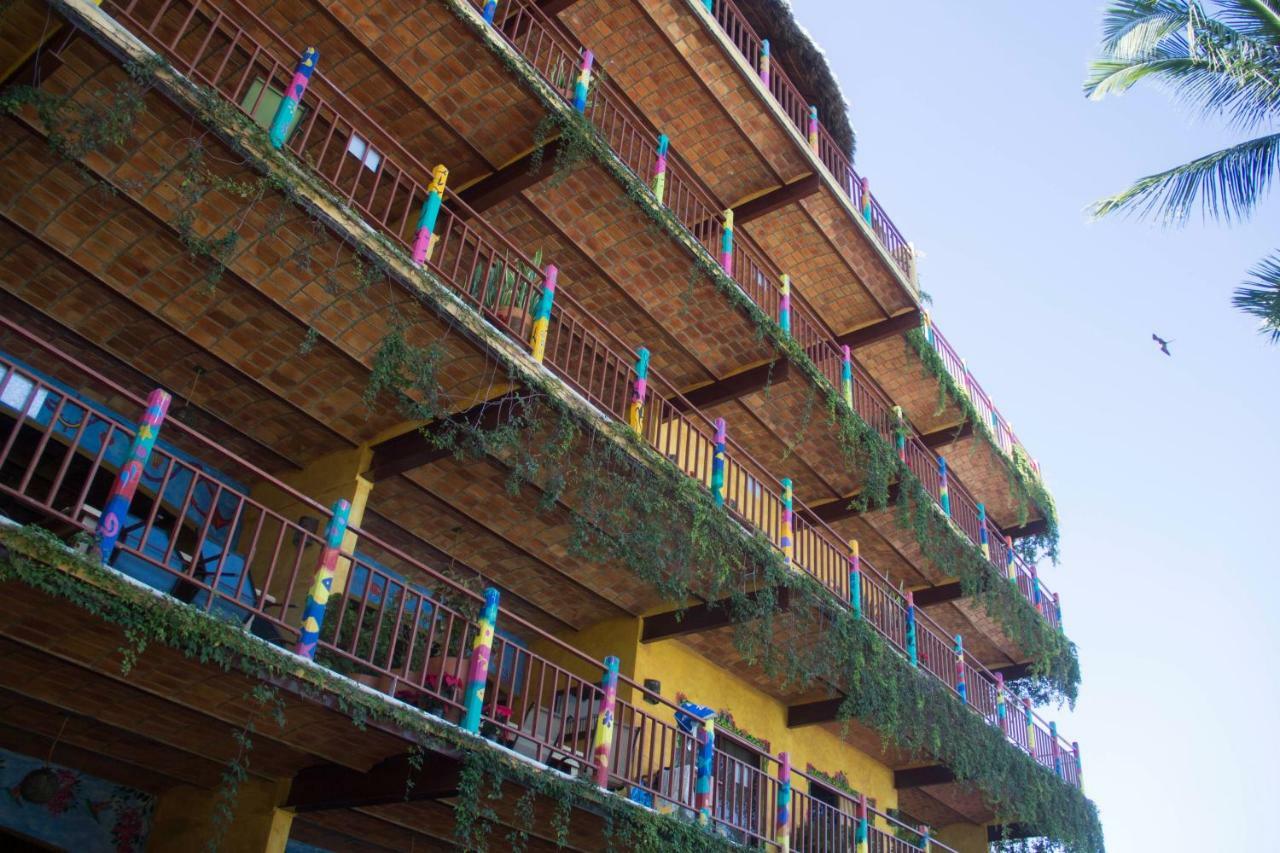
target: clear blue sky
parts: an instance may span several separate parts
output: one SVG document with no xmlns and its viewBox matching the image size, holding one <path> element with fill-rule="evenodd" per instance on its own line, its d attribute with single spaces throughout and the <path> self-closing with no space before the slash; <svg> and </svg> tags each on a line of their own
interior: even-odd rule
<svg viewBox="0 0 1280 853">
<path fill-rule="evenodd" d="M 1049 710 L 1067 737 L 1081 741 L 1086 791 L 1099 804 L 1110 851 L 1262 850 L 1275 814 L 1274 768 L 1280 764 L 1277 733 L 1280 567 L 1273 538 L 1278 529 L 1280 351 L 1255 334 L 1257 325 L 1229 306 L 1230 292 L 1249 267 L 1280 244 L 1280 197 L 1246 226 L 1199 225 L 1173 231 L 1123 219 L 1089 222 L 1084 207 L 1136 178 L 1230 142 L 1232 134 L 1192 118 L 1161 91 L 1148 90 L 1094 104 L 1081 97 L 1081 86 L 1097 37 L 1103 3 L 925 0 L 910 3 L 792 0 L 798 18 L 822 43 L 844 88 L 859 139 L 857 162 L 890 214 L 922 252 L 922 286 L 934 297 L 934 317 L 1043 466 L 1062 517 L 1062 563 L 1044 570 L 1045 581 L 1062 595 L 1067 632 L 1080 648 L 1083 694 L 1075 712 Z M 1150 341 L 1153 331 L 1175 341 L 1168 359 Z"/>
</svg>

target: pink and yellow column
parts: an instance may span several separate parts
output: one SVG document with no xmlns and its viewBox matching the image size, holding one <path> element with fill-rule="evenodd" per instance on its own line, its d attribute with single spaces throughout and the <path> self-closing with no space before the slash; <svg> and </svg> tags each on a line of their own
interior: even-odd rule
<svg viewBox="0 0 1280 853">
<path fill-rule="evenodd" d="M 647 391 L 647 377 L 650 360 L 650 351 L 642 346 L 637 352 L 637 361 L 635 365 L 636 378 L 633 382 L 632 394 L 628 409 L 628 422 L 632 429 L 641 434 L 643 429 L 644 407 Z"/>
<path fill-rule="evenodd" d="M 318 62 L 319 52 L 313 47 L 308 47 L 302 55 L 297 65 L 292 79 L 278 107 L 269 129 L 270 144 L 277 149 L 283 148 L 298 112 L 299 105 Z"/>
<path fill-rule="evenodd" d="M 727 276 L 732 277 L 733 273 L 734 229 L 734 212 L 730 209 L 724 211 L 721 257 L 721 268 Z"/>
<path fill-rule="evenodd" d="M 464 695 L 464 715 L 462 725 L 464 730 L 474 734 L 479 732 L 490 658 L 494 641 L 500 594 L 498 590 L 492 587 L 485 590 L 485 600 L 478 622 L 476 636 L 472 646 L 469 676 Z"/>
<path fill-rule="evenodd" d="M 1017 579 L 1015 563 L 1015 556 L 1013 548 L 1013 541 L 1011 536 L 1007 535 L 1004 538 L 1006 550 L 1006 571 L 1009 582 L 1017 583 Z"/>
<path fill-rule="evenodd" d="M 781 481 L 782 489 L 782 511 L 780 545 L 785 561 L 789 566 L 794 562 L 794 536 L 793 523 L 794 519 L 793 506 L 794 497 L 792 480 L 784 477 Z"/>
<path fill-rule="evenodd" d="M 582 56 L 578 75 L 575 81 L 573 107 L 580 114 L 584 114 L 591 82 L 594 54 L 590 49 L 583 49 Z"/>
<path fill-rule="evenodd" d="M 809 145 L 815 154 L 819 154 L 819 129 L 818 108 L 814 105 L 810 105 L 809 109 L 808 126 L 808 141 Z"/>
<path fill-rule="evenodd" d="M 342 544 L 348 525 L 352 505 L 345 499 L 340 499 L 333 504 L 325 535 L 325 543 L 320 556 L 319 564 L 305 603 L 298 642 L 294 653 L 309 659 L 314 659 L 320 632 L 335 575 Z"/>
<path fill-rule="evenodd" d="M 771 76 L 771 48 L 769 39 L 763 39 L 761 45 L 759 67 L 759 75 L 762 82 L 766 89 L 770 86 Z"/>
<path fill-rule="evenodd" d="M 651 189 L 660 204 L 664 203 L 668 153 L 669 149 L 669 138 L 665 133 L 658 137 L 655 160 L 651 182 Z"/>
<path fill-rule="evenodd" d="M 967 703 L 967 689 L 965 677 L 965 670 L 963 638 L 961 634 L 956 634 L 954 638 L 954 642 L 956 685 L 956 689 L 962 703 Z"/>
<path fill-rule="evenodd" d="M 435 230 L 442 204 L 449 172 L 445 165 L 437 165 L 432 171 L 432 180 L 422 207 L 412 248 L 412 260 L 416 266 L 421 267 L 431 258 L 435 242 Z"/>
<path fill-rule="evenodd" d="M 545 268 L 543 289 L 535 309 L 530 342 L 531 354 L 535 361 L 541 364 L 544 360 L 550 322 L 558 280 L 558 268 L 554 265 L 549 265 Z"/>
<path fill-rule="evenodd" d="M 104 563 L 109 562 L 127 517 L 129 506 L 140 482 L 166 416 L 171 400 L 170 394 L 160 389 L 154 389 L 148 396 L 146 408 L 125 462 L 121 467 L 106 500 L 95 534 L 101 558 Z"/>
<path fill-rule="evenodd" d="M 620 662 L 617 656 L 609 656 L 604 661 L 605 669 L 602 687 L 603 691 L 598 715 L 593 749 L 594 777 L 597 785 L 602 788 L 606 788 L 608 783 L 609 763 L 615 725 L 615 712 Z"/>
</svg>

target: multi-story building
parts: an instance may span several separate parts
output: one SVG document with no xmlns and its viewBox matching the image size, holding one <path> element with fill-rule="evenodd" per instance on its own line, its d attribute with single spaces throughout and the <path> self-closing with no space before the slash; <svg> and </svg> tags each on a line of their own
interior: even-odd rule
<svg viewBox="0 0 1280 853">
<path fill-rule="evenodd" d="M 392 850 L 569 848 L 985 851 L 992 840 L 1044 839 L 1084 851 L 1102 847 L 1096 812 L 1081 790 L 1080 750 L 1036 709 L 1075 694 L 1079 673 L 1056 598 L 1037 575 L 1036 554 L 1053 550 L 1057 523 L 1037 465 L 920 306 L 913 250 L 856 170 L 841 98 L 817 51 L 776 0 L 360 0 L 15 0 L 0 7 L 0 182 L 0 543 L 0 695 L 4 833 L 82 849 Z"/>
</svg>

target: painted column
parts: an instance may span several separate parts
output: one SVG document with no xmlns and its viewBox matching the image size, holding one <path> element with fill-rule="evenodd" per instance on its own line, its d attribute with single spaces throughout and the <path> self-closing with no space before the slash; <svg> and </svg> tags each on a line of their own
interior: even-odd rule
<svg viewBox="0 0 1280 853">
<path fill-rule="evenodd" d="M 906 463 L 906 439 L 905 420 L 902 408 L 899 406 L 894 406 L 892 410 L 896 420 L 895 437 L 895 444 L 899 460 Z"/>
<path fill-rule="evenodd" d="M 868 853 L 869 845 L 868 806 L 866 794 L 861 794 L 856 809 L 856 816 L 857 820 L 855 832 L 855 853 Z"/>
<path fill-rule="evenodd" d="M 924 824 L 919 825 L 917 830 L 922 837 L 920 849 L 923 853 L 927 853 L 930 849 L 931 843 L 930 835 L 931 831 L 929 826 Z"/>
<path fill-rule="evenodd" d="M 147 404 L 126 460 L 120 469 L 109 493 L 96 529 L 95 536 L 103 564 L 109 561 L 114 550 L 128 513 L 129 506 L 140 482 L 172 400 L 168 393 L 160 389 L 154 389 L 147 398 Z"/>
<path fill-rule="evenodd" d="M 1076 779 L 1077 788 L 1083 791 L 1083 781 L 1081 757 L 1079 743 L 1074 741 L 1072 745 L 1072 750 L 1076 767 L 1077 781 Z"/>
<path fill-rule="evenodd" d="M 862 596 L 860 562 L 860 545 L 857 539 L 849 540 L 849 558 L 850 568 L 849 573 L 850 601 L 855 619 L 862 618 Z"/>
<path fill-rule="evenodd" d="M 990 552 L 989 535 L 987 525 L 987 517 L 984 503 L 978 503 L 977 507 L 979 518 L 979 544 L 984 557 L 989 561 L 991 556 Z"/>
<path fill-rule="evenodd" d="M 954 640 L 955 643 L 954 648 L 956 659 L 955 667 L 956 673 L 956 688 L 962 703 L 967 703 L 967 688 L 965 678 L 965 669 L 963 639 L 961 634 L 956 634 Z"/>
<path fill-rule="evenodd" d="M 770 87 L 771 71 L 771 48 L 769 39 L 763 39 L 761 45 L 759 71 L 759 75 L 762 82 L 766 89 Z"/>
<path fill-rule="evenodd" d="M 432 171 L 432 180 L 422 207 L 412 250 L 412 260 L 416 266 L 421 267 L 431 258 L 435 241 L 435 229 L 447 183 L 448 169 L 443 165 L 437 165 Z"/>
<path fill-rule="evenodd" d="M 723 506 L 725 502 L 725 466 L 726 460 L 727 426 L 725 418 L 717 418 L 715 422 L 715 434 L 714 453 L 712 463 L 711 488 L 713 500 L 716 506 Z"/>
<path fill-rule="evenodd" d="M 931 347 L 936 348 L 936 340 L 934 330 L 931 321 L 931 314 L 927 311 L 922 312 L 922 326 L 927 340 Z"/>
<path fill-rule="evenodd" d="M 918 651 L 914 598 L 912 591 L 906 591 L 906 642 L 908 658 L 913 667 L 918 667 Z"/>
<path fill-rule="evenodd" d="M 580 114 L 585 114 L 588 94 L 591 82 L 592 69 L 594 61 L 594 53 L 588 49 L 583 49 L 579 73 L 575 83 L 573 104 L 574 110 Z"/>
<path fill-rule="evenodd" d="M 778 786 L 776 808 L 776 828 L 775 839 L 782 853 L 790 853 L 792 789 L 791 776 L 791 766 L 789 753 L 783 751 L 779 756 Z"/>
<path fill-rule="evenodd" d="M 637 350 L 637 361 L 635 365 L 635 371 L 636 377 L 633 383 L 632 395 L 628 410 L 628 423 L 638 434 L 642 434 L 644 411 L 644 406 L 647 390 L 647 376 L 651 354 L 647 348 L 642 347 Z"/>
<path fill-rule="evenodd" d="M 698 813 L 699 825 L 710 826 L 713 801 L 713 781 L 715 726 L 715 716 L 710 716 L 701 721 L 701 727 L 697 734 L 697 749 L 695 769 L 695 807 Z"/>
<path fill-rule="evenodd" d="M 554 265 L 549 265 L 545 268 L 543 289 L 535 309 L 530 343 L 532 356 L 539 364 L 544 360 L 550 320 L 553 308 L 558 276 L 558 268 Z"/>
<path fill-rule="evenodd" d="M 940 492 L 939 497 L 940 503 L 944 512 L 948 517 L 952 516 L 951 506 L 949 492 L 949 481 L 947 463 L 945 457 L 939 456 L 939 486 Z"/>
<path fill-rule="evenodd" d="M 851 349 L 849 345 L 842 345 L 841 384 L 842 394 L 844 401 L 850 410 L 854 410 L 854 396 Z"/>
<path fill-rule="evenodd" d="M 868 226 L 873 225 L 873 209 L 871 192 L 869 188 L 869 178 L 863 177 L 861 180 L 861 196 L 860 203 L 862 214 Z"/>
<path fill-rule="evenodd" d="M 487 0 L 483 10 L 483 16 L 486 23 L 491 24 L 493 23 L 495 16 L 498 0 Z"/>
<path fill-rule="evenodd" d="M 1055 773 L 1060 779 L 1064 779 L 1064 771 L 1056 721 L 1051 721 L 1049 725 L 1052 745 L 1052 753 L 1054 769 Z"/>
<path fill-rule="evenodd" d="M 785 273 L 781 275 L 780 288 L 779 324 L 783 332 L 789 336 L 791 333 L 791 283 L 790 276 Z"/>
<path fill-rule="evenodd" d="M 608 783 L 608 771 L 615 724 L 615 708 L 620 662 L 617 656 L 609 656 L 604 660 L 605 668 L 603 683 L 603 693 L 597 719 L 593 751 L 596 784 L 602 788 L 606 788 Z"/>
<path fill-rule="evenodd" d="M 294 75 L 278 107 L 269 130 L 270 145 L 277 149 L 283 148 L 298 111 L 300 103 L 319 58 L 319 51 L 313 47 L 308 47 L 303 53 L 295 69 Z"/>
<path fill-rule="evenodd" d="M 713 13 L 713 0 L 703 0 L 703 4 L 705 8 L 708 13 Z"/>
<path fill-rule="evenodd" d="M 1007 736 L 1008 734 L 1008 728 L 1006 698 L 1003 673 L 995 673 L 996 685 L 996 710 L 998 723 L 1002 732 Z"/>
<path fill-rule="evenodd" d="M 811 104 L 809 108 L 808 131 L 808 143 L 815 154 L 819 154 L 819 131 L 818 108 Z"/>
<path fill-rule="evenodd" d="M 732 278 L 733 272 L 734 224 L 734 215 L 732 210 L 724 210 L 724 221 L 722 238 L 721 267 L 725 274 Z"/>
<path fill-rule="evenodd" d="M 781 480 L 782 490 L 782 512 L 780 544 L 786 563 L 792 565 L 794 557 L 793 505 L 793 485 L 791 479 L 785 478 Z"/>
<path fill-rule="evenodd" d="M 1007 534 L 1004 538 L 1006 549 L 1006 570 L 1008 578 L 1013 583 L 1017 583 L 1017 576 L 1015 564 L 1015 554 L 1014 554 L 1012 537 Z"/>
<path fill-rule="evenodd" d="M 1058 593 L 1053 593 L 1053 603 L 1055 620 L 1060 633 L 1063 633 L 1062 613 L 1060 601 L 1060 597 Z"/>
<path fill-rule="evenodd" d="M 472 647 L 470 669 L 464 700 L 464 718 L 462 724 L 464 730 L 474 734 L 479 733 L 483 703 L 498 610 L 500 592 L 496 589 L 488 587 L 485 591 L 485 602 L 479 618 L 477 633 Z"/>
<path fill-rule="evenodd" d="M 669 149 L 669 137 L 663 133 L 658 138 L 655 160 L 651 182 L 651 188 L 659 203 L 664 203 L 667 165 L 667 157 Z"/>
<path fill-rule="evenodd" d="M 1030 698 L 1023 698 L 1023 703 L 1026 727 L 1027 747 L 1028 752 L 1038 763 L 1039 759 L 1036 753 L 1036 730 L 1034 724 Z"/>
<path fill-rule="evenodd" d="M 343 540 L 347 530 L 351 509 L 351 503 L 343 498 L 333 503 L 330 519 L 325 531 L 325 542 L 311 587 L 308 593 L 302 617 L 299 637 L 294 653 L 313 660 L 333 583 Z"/>
<path fill-rule="evenodd" d="M 1033 601 L 1036 611 L 1043 616 L 1044 610 L 1041 587 L 1038 575 L 1038 569 L 1033 562 L 1030 567 L 1033 597 Z"/>
</svg>

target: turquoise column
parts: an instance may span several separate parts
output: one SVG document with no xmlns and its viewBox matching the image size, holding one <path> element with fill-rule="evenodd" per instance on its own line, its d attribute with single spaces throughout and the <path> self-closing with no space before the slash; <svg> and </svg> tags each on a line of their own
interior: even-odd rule
<svg viewBox="0 0 1280 853">
<path fill-rule="evenodd" d="M 582 58 L 578 76 L 575 82 L 573 104 L 574 110 L 580 114 L 585 113 L 591 80 L 594 55 L 591 50 L 583 49 Z"/>
<path fill-rule="evenodd" d="M 912 591 L 906 591 L 906 642 L 908 658 L 913 667 L 918 667 L 918 652 L 915 608 L 913 595 Z"/>
<path fill-rule="evenodd" d="M 857 539 L 849 540 L 849 558 L 850 568 L 849 572 L 850 602 L 855 619 L 860 619 L 862 615 L 862 598 L 860 562 L 860 545 Z"/>
<path fill-rule="evenodd" d="M 109 562 L 128 514 L 128 509 L 142 477 L 167 413 L 172 397 L 162 389 L 155 389 L 149 394 L 142 418 L 125 462 L 121 467 L 109 493 L 95 531 L 98 549 L 103 563 Z"/>
<path fill-rule="evenodd" d="M 712 463 L 711 490 L 714 503 L 718 506 L 723 506 L 725 502 L 725 474 L 727 435 L 727 425 L 724 418 L 716 418 L 715 425 L 714 453 Z"/>
<path fill-rule="evenodd" d="M 478 629 L 472 648 L 469 676 L 464 697 L 464 715 L 462 726 L 464 730 L 474 734 L 479 732 L 489 664 L 494 637 L 500 594 L 497 589 L 489 588 L 485 590 L 485 602 L 479 618 Z"/>
<path fill-rule="evenodd" d="M 330 595 L 343 540 L 348 526 L 351 506 L 347 500 L 337 500 L 331 509 L 331 517 L 326 529 L 324 546 L 321 553 L 318 567 L 304 607 L 298 643 L 295 648 L 295 653 L 309 659 L 314 658 L 321 628 Z"/>
<path fill-rule="evenodd" d="M 283 148 L 298 111 L 300 103 L 318 61 L 319 51 L 313 47 L 308 47 L 302 55 L 296 68 L 291 82 L 283 96 L 269 129 L 270 144 L 277 149 Z"/>
</svg>

